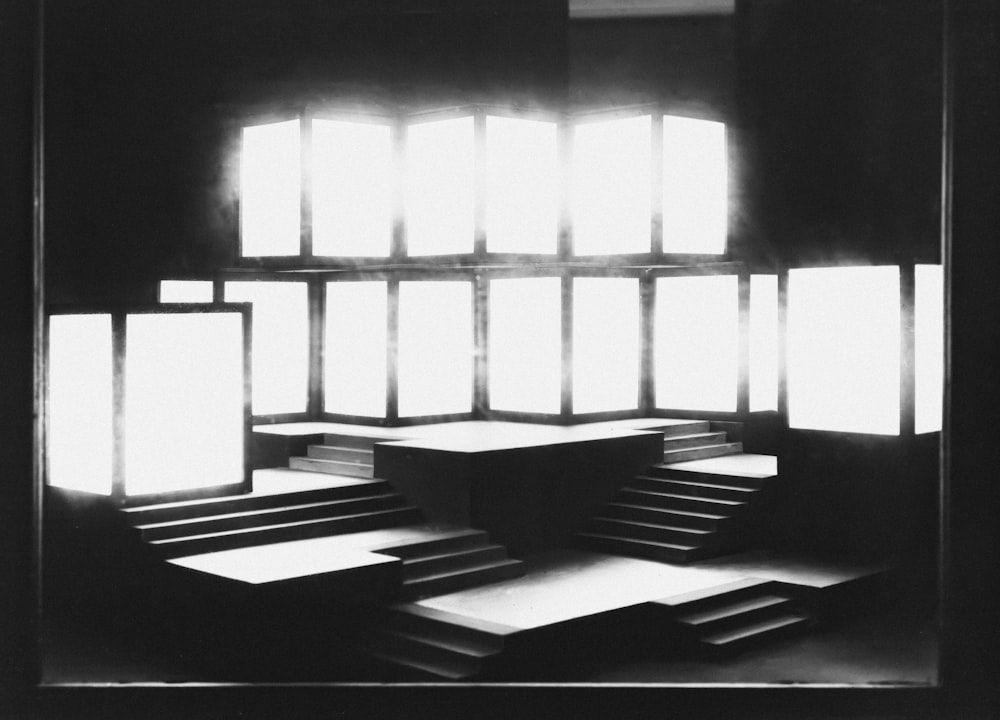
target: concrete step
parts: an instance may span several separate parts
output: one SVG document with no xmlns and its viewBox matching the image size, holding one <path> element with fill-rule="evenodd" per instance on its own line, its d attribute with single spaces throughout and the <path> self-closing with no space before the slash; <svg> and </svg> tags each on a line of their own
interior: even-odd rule
<svg viewBox="0 0 1000 720">
<path fill-rule="evenodd" d="M 313 458 L 359 464 L 373 465 L 373 450 L 325 445 L 309 445 L 307 449 L 307 456 Z"/>
<path fill-rule="evenodd" d="M 732 652 L 741 651 L 788 636 L 807 627 L 809 620 L 808 616 L 797 613 L 783 613 L 778 615 L 759 620 L 747 625 L 704 636 L 699 641 L 717 651 Z"/>
<path fill-rule="evenodd" d="M 724 605 L 679 616 L 675 620 L 682 625 L 706 634 L 717 634 L 724 631 L 754 624 L 759 621 L 782 614 L 793 606 L 790 598 L 768 594 L 732 599 Z"/>
<path fill-rule="evenodd" d="M 760 595 L 774 585 L 773 581 L 767 579 L 752 577 L 744 577 L 735 580 L 654 601 L 658 604 L 667 606 L 684 613 L 691 613 L 711 608 L 720 607 L 727 603 L 738 599 Z"/>
<path fill-rule="evenodd" d="M 148 541 L 212 533 L 323 518 L 332 518 L 397 507 L 405 505 L 405 499 L 397 493 L 384 493 L 375 496 L 313 503 L 306 503 L 273 508 L 265 508 L 198 518 L 194 518 L 147 524 L 136 526 L 143 540 Z"/>
<path fill-rule="evenodd" d="M 479 547 L 486 545 L 488 541 L 488 535 L 485 531 L 468 528 L 462 528 L 442 532 L 432 539 L 410 541 L 397 545 L 380 546 L 374 551 L 400 558 L 405 562 L 409 559 Z"/>
<path fill-rule="evenodd" d="M 341 500 L 370 496 L 389 490 L 389 484 L 381 480 L 374 480 L 330 487 L 310 489 L 291 489 L 287 492 L 260 494 L 246 494 L 123 508 L 122 513 L 128 523 L 134 525 L 164 522 L 284 506 L 293 504 Z"/>
<path fill-rule="evenodd" d="M 409 672 L 417 671 L 419 678 L 423 677 L 429 680 L 462 680 L 474 677 L 480 672 L 482 662 L 477 658 L 436 651 L 433 647 L 414 639 L 394 633 L 376 631 L 369 640 L 368 652 L 376 658 Z"/>
<path fill-rule="evenodd" d="M 372 465 L 350 462 L 345 462 L 307 457 L 290 457 L 289 462 L 289 467 L 298 470 L 354 477 L 370 478 L 374 477 L 374 470 Z"/>
<path fill-rule="evenodd" d="M 485 563 L 443 573 L 403 581 L 403 590 L 410 597 L 424 597 L 443 594 L 474 586 L 491 583 L 524 575 L 524 570 L 521 560 L 505 559 Z"/>
<path fill-rule="evenodd" d="M 646 476 L 638 476 L 632 486 L 641 489 L 672 494 L 687 495 L 717 499 L 750 502 L 759 491 L 757 489 L 732 486 L 721 484 L 688 481 Z"/>
<path fill-rule="evenodd" d="M 682 466 L 661 464 L 651 466 L 645 471 L 645 475 L 659 478 L 684 481 L 726 485 L 732 487 L 740 487 L 750 489 L 761 489 L 778 476 L 757 477 L 706 472 L 686 469 Z"/>
<path fill-rule="evenodd" d="M 597 533 L 581 532 L 576 537 L 585 548 L 595 551 L 651 559 L 667 563 L 682 564 L 698 559 L 699 548 L 692 546 L 687 546 Z"/>
<path fill-rule="evenodd" d="M 331 434 L 329 433 L 324 435 L 323 445 L 355 449 L 372 450 L 375 444 L 379 442 L 387 442 L 389 438 L 382 436 L 358 434 L 353 434 L 349 435 L 336 433 Z"/>
<path fill-rule="evenodd" d="M 500 652 L 504 647 L 506 637 L 513 633 L 514 629 L 467 617 L 408 603 L 387 608 L 378 621 L 378 626 L 383 629 L 400 631 L 416 635 L 426 635 L 457 643 L 472 643 L 481 648 Z"/>
<path fill-rule="evenodd" d="M 726 516 L 673 510 L 630 502 L 616 502 L 605 505 L 602 511 L 604 517 L 699 529 L 718 532 L 728 529 L 734 524 L 732 518 Z M 622 500 L 631 500 L 633 496 L 631 492 L 627 497 L 623 494 Z M 636 502 L 642 502 L 641 496 Z"/>
<path fill-rule="evenodd" d="M 701 547 L 714 535 L 712 531 L 610 518 L 604 517 L 596 517 L 591 522 L 588 530 L 598 534 L 655 541 L 689 547 Z"/>
<path fill-rule="evenodd" d="M 660 427 L 650 427 L 649 430 L 654 430 L 662 432 L 665 439 L 672 437 L 704 433 L 710 432 L 710 421 L 691 420 L 691 421 L 680 422 Z"/>
<path fill-rule="evenodd" d="M 265 544 L 356 532 L 420 522 L 421 514 L 418 508 L 411 506 L 401 507 L 332 518 L 325 518 L 188 536 L 150 541 L 149 545 L 164 557 L 176 557 Z"/>
<path fill-rule="evenodd" d="M 404 580 L 417 579 L 505 559 L 507 558 L 506 550 L 503 546 L 492 544 L 487 544 L 474 547 L 442 552 L 436 554 L 412 558 L 404 561 L 402 569 Z"/>
<path fill-rule="evenodd" d="M 706 514 L 732 516 L 743 512 L 748 506 L 747 502 L 682 494 L 633 489 L 629 488 L 622 494 L 634 498 L 635 493 L 642 492 L 643 504 L 653 505 L 661 508 Z"/>
<path fill-rule="evenodd" d="M 697 434 L 673 436 L 664 438 L 664 450 L 667 451 L 706 446 L 725 444 L 727 437 L 726 432 L 706 432 Z"/>
<path fill-rule="evenodd" d="M 736 443 L 728 443 L 718 444 L 675 450 L 665 450 L 664 455 L 664 464 L 676 463 L 694 460 L 743 453 L 743 446 L 741 442 Z"/>
</svg>

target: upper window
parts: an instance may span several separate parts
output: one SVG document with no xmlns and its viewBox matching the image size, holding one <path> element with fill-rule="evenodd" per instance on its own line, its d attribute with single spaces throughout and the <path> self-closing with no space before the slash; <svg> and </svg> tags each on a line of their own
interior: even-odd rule
<svg viewBox="0 0 1000 720">
<path fill-rule="evenodd" d="M 663 119 L 663 248 L 666 253 L 686 253 L 719 254 L 725 252 L 728 214 L 726 127 L 723 123 L 665 115 Z"/>
<path fill-rule="evenodd" d="M 243 128 L 240 174 L 240 201 L 241 255 L 246 256 L 295 256 L 300 254 L 301 218 L 300 123 L 296 120 Z"/>
</svg>

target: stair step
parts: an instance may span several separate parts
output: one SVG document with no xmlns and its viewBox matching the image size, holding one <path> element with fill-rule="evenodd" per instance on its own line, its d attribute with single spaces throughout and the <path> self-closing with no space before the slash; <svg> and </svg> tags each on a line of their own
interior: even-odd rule
<svg viewBox="0 0 1000 720">
<path fill-rule="evenodd" d="M 682 609 L 686 612 L 692 612 L 718 606 L 732 600 L 752 595 L 757 595 L 774 584 L 771 580 L 753 577 L 745 577 L 736 580 L 709 587 L 671 596 L 654 601 L 658 604 L 669 606 L 678 609 Z"/>
<path fill-rule="evenodd" d="M 404 639 L 413 643 L 428 647 L 431 652 L 438 653 L 440 657 L 449 658 L 454 657 L 460 660 L 468 658 L 475 659 L 482 659 L 499 653 L 503 649 L 472 639 L 457 639 L 437 634 L 433 629 L 429 630 L 398 629 L 380 628 L 377 632 Z"/>
<path fill-rule="evenodd" d="M 290 457 L 288 466 L 293 469 L 337 475 L 343 475 L 353 477 L 373 478 L 374 474 L 374 469 L 372 465 L 350 462 L 345 462 L 307 457 Z"/>
<path fill-rule="evenodd" d="M 129 523 L 134 525 L 164 522 L 285 506 L 293 502 L 297 504 L 333 500 L 344 500 L 375 495 L 388 489 L 388 483 L 380 479 L 367 482 L 332 487 L 263 494 L 246 494 L 123 508 L 122 513 Z"/>
<path fill-rule="evenodd" d="M 743 447 L 741 442 L 736 443 L 728 443 L 695 447 L 677 450 L 664 450 L 664 464 L 684 462 L 694 460 L 743 453 Z"/>
<path fill-rule="evenodd" d="M 743 510 L 748 506 L 747 502 L 672 493 L 642 490 L 644 501 L 666 509 L 700 513 L 710 515 L 721 515 L 730 516 Z M 640 491 L 633 491 L 629 488 L 629 494 Z"/>
<path fill-rule="evenodd" d="M 355 515 L 365 512 L 401 506 L 406 501 L 398 493 L 386 493 L 373 496 L 261 509 L 210 516 L 147 524 L 135 526 L 144 540 L 156 540 L 186 536 L 198 535 L 307 520 Z"/>
<path fill-rule="evenodd" d="M 387 546 L 379 547 L 374 551 L 400 558 L 405 562 L 411 559 L 484 546 L 488 541 L 488 535 L 485 531 L 468 528 L 463 528 L 442 533 L 432 539 L 412 541 L 393 546 Z"/>
<path fill-rule="evenodd" d="M 600 552 L 607 552 L 647 558 L 669 563 L 682 564 L 697 559 L 698 551 L 697 547 L 617 536 L 599 533 L 581 532 L 576 535 L 585 545 Z"/>
<path fill-rule="evenodd" d="M 400 631 L 411 634 L 431 636 L 446 641 L 457 643 L 471 643 L 480 648 L 497 651 L 501 650 L 504 646 L 503 636 L 494 635 L 481 630 L 419 615 L 401 612 L 387 612 L 378 623 L 381 628 Z"/>
<path fill-rule="evenodd" d="M 677 544 L 687 547 L 700 547 L 713 535 L 712 531 L 603 517 L 592 518 L 591 526 L 594 531 L 603 534 Z"/>
<path fill-rule="evenodd" d="M 392 440 L 392 438 L 381 436 L 350 435 L 335 433 L 324 434 L 323 445 L 345 448 L 368 450 L 373 450 L 374 445 L 379 442 L 384 442 Z"/>
<path fill-rule="evenodd" d="M 444 594 L 476 585 L 486 584 L 516 577 L 523 575 L 524 571 L 521 560 L 505 559 L 458 570 L 407 580 L 403 584 L 404 589 L 410 596 L 417 597 Z"/>
<path fill-rule="evenodd" d="M 432 662 L 414 656 L 412 650 L 408 652 L 407 648 L 391 647 L 382 648 L 383 645 L 393 645 L 389 641 L 379 638 L 372 641 L 368 651 L 371 656 L 388 663 L 424 673 L 437 679 L 462 680 L 472 677 L 479 672 L 478 663 L 465 663 L 461 661 L 443 662 Z"/>
<path fill-rule="evenodd" d="M 749 645 L 769 639 L 775 638 L 793 630 L 804 627 L 808 621 L 808 617 L 797 614 L 784 614 L 757 622 L 750 625 L 702 637 L 701 642 L 720 648 L 735 649 L 741 649 Z"/>
<path fill-rule="evenodd" d="M 635 487 L 673 494 L 679 494 L 727 500 L 744 501 L 750 501 L 760 490 L 749 488 L 737 487 L 721 484 L 712 484 L 706 483 L 646 476 L 638 476 L 634 484 Z"/>
<path fill-rule="evenodd" d="M 665 439 L 671 437 L 703 433 L 710 432 L 710 421 L 697 421 L 693 420 L 691 421 L 676 423 L 660 427 L 651 427 L 646 429 L 662 432 Z"/>
<path fill-rule="evenodd" d="M 413 506 L 402 507 L 332 518 L 326 518 L 189 536 L 152 541 L 148 543 L 165 557 L 176 557 L 265 544 L 349 533 L 420 522 L 421 516 L 419 509 Z"/>
<path fill-rule="evenodd" d="M 307 448 L 307 456 L 311 458 L 353 463 L 373 465 L 373 450 L 366 449 L 345 447 L 326 445 L 309 445 Z"/>
<path fill-rule="evenodd" d="M 791 601 L 788 598 L 774 595 L 761 595 L 759 596 L 739 599 L 718 607 L 691 613 L 677 617 L 677 622 L 694 627 L 701 627 L 710 626 L 714 628 L 720 623 L 736 619 L 744 619 L 760 611 L 769 610 L 790 605 Z"/>
<path fill-rule="evenodd" d="M 723 485 L 751 489 L 762 489 L 766 484 L 778 476 L 755 477 L 751 476 L 692 470 L 673 464 L 658 464 L 650 467 L 645 471 L 646 475 L 659 478 L 691 482 Z"/>
<path fill-rule="evenodd" d="M 622 502 L 614 502 L 606 505 L 603 510 L 606 516 L 614 518 L 700 529 L 711 531 L 720 531 L 729 527 L 733 523 L 732 519 L 726 516 L 667 509 L 649 505 L 645 505 Z"/>
<path fill-rule="evenodd" d="M 671 436 L 664 438 L 664 451 L 723 444 L 726 443 L 727 436 L 725 432 L 706 432 L 696 434 Z"/>
<path fill-rule="evenodd" d="M 506 550 L 503 546 L 492 544 L 475 547 L 409 559 L 403 562 L 402 570 L 404 581 L 434 575 L 439 575 L 448 571 L 482 564 L 508 558 Z"/>
</svg>

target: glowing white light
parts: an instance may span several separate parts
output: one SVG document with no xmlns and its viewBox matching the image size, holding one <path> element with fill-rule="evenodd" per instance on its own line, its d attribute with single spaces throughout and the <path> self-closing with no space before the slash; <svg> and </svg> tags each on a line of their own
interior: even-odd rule
<svg viewBox="0 0 1000 720">
<path fill-rule="evenodd" d="M 298 255 L 300 251 L 300 151 L 299 120 L 295 120 L 243 128 L 240 174 L 241 247 L 243 256 L 281 256 Z"/>
<path fill-rule="evenodd" d="M 271 282 L 234 281 L 225 283 L 225 300 L 229 302 L 252 302 L 252 349 L 253 413 L 257 415 L 304 412 L 308 403 L 309 332 L 307 288 L 304 282 Z"/>
<path fill-rule="evenodd" d="M 727 230 L 728 194 L 726 128 L 723 123 L 664 115 L 663 138 L 663 244 L 665 252 L 682 253 L 708 253 L 717 254 L 725 252 Z"/>
<path fill-rule="evenodd" d="M 213 281 L 162 280 L 159 287 L 159 299 L 161 303 L 209 303 L 213 301 Z"/>
<path fill-rule="evenodd" d="M 312 240 L 314 255 L 356 256 L 385 256 L 389 255 L 392 230 L 392 148 L 389 127 L 384 125 L 316 119 L 312 121 Z"/>
<path fill-rule="evenodd" d="M 384 417 L 386 408 L 387 330 L 387 283 L 383 281 L 363 281 L 359 282 L 332 282 L 326 284 L 326 308 L 324 362 L 325 408 L 327 412 L 370 417 Z"/>
<path fill-rule="evenodd" d="M 110 314 L 96 315 L 53 315 L 49 321 L 48 426 L 47 448 L 48 484 L 55 486 L 110 496 L 112 488 L 113 399 L 112 362 L 112 328 Z"/>
<path fill-rule="evenodd" d="M 398 391 L 398 412 L 401 417 L 469 412 L 472 403 L 473 349 L 473 327 L 471 283 L 464 281 L 429 281 L 425 282 L 401 282 L 399 288 Z"/>
<path fill-rule="evenodd" d="M 900 382 L 900 320 L 899 269 L 895 266 L 798 269 L 789 271 L 787 326 L 787 368 L 789 425 L 796 428 L 893 435 L 899 434 Z"/>
<path fill-rule="evenodd" d="M 520 253 L 555 253 L 557 249 L 558 195 L 556 125 L 552 122 L 486 116 L 486 225 L 487 249 L 491 252 Z"/>
<path fill-rule="evenodd" d="M 125 483 L 127 495 L 156 493 L 242 482 L 244 471 L 244 393 L 242 317 L 236 313 L 131 314 L 126 318 Z"/>
<path fill-rule="evenodd" d="M 573 278 L 573 413 L 634 409 L 638 407 L 640 336 L 640 309 L 639 280 L 634 278 Z"/>
<path fill-rule="evenodd" d="M 495 279 L 490 281 L 489 322 L 489 360 L 490 404 L 493 409 L 524 412 L 559 413 L 561 403 L 561 278 L 529 278 L 525 279 Z"/>
<path fill-rule="evenodd" d="M 571 197 L 574 252 L 578 255 L 630 253 L 645 253 L 650 251 L 651 223 L 651 116 L 643 116 L 577 125 L 574 129 L 573 152 L 571 176 Z"/>
<path fill-rule="evenodd" d="M 731 275 L 664 277 L 657 279 L 654 338 L 655 352 L 656 405 L 663 408 L 731 412 L 736 410 L 738 374 L 738 278 Z"/>
<path fill-rule="evenodd" d="M 915 270 L 915 307 L 914 330 L 915 369 L 915 433 L 923 433 L 942 430 L 944 378 L 944 294 L 942 265 L 916 265 Z"/>
<path fill-rule="evenodd" d="M 474 236 L 475 177 L 474 166 L 474 121 L 471 116 L 412 125 L 407 128 L 406 159 L 406 234 L 409 255 L 434 255 L 472 252 Z"/>
<path fill-rule="evenodd" d="M 751 275 L 750 282 L 749 349 L 749 408 L 751 412 L 758 411 L 777 410 L 778 406 L 778 284 L 776 275 Z"/>
</svg>

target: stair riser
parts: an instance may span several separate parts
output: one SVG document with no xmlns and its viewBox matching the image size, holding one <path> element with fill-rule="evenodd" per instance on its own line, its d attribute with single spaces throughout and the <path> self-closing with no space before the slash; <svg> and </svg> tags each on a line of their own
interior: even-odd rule
<svg viewBox="0 0 1000 720">
<path fill-rule="evenodd" d="M 618 523 L 602 518 L 594 518 L 590 525 L 590 530 L 597 533 L 614 535 L 624 537 L 678 544 L 697 547 L 703 545 L 709 539 L 703 534 L 693 534 L 681 532 L 670 528 L 645 525 L 637 525 Z"/>
<path fill-rule="evenodd" d="M 718 633 L 748 625 L 771 617 L 775 617 L 787 611 L 791 605 L 790 600 L 784 603 L 755 609 L 695 625 L 687 623 L 682 620 L 678 620 L 678 624 L 692 632 L 701 635 Z"/>
<path fill-rule="evenodd" d="M 603 552 L 611 554 L 617 554 L 654 560 L 674 564 L 685 564 L 698 558 L 698 553 L 694 551 L 677 550 L 670 548 L 660 548 L 611 539 L 579 537 L 578 539 L 582 547 L 597 552 Z"/>
<path fill-rule="evenodd" d="M 462 552 L 426 560 L 419 560 L 403 561 L 403 580 L 410 580 L 460 569 L 472 565 L 479 565 L 490 562 L 507 559 L 506 550 L 501 546 L 485 546 L 472 552 Z"/>
<path fill-rule="evenodd" d="M 210 518 L 174 526 L 144 528 L 140 530 L 141 539 L 148 541 L 182 537 L 276 524 L 350 515 L 402 506 L 405 501 L 403 497 L 394 493 L 368 497 L 330 505 L 290 507 L 285 510 L 234 517 Z"/>
<path fill-rule="evenodd" d="M 384 442 L 384 439 L 380 439 L 334 434 L 325 434 L 323 445 L 366 450 L 373 450 L 374 445 L 378 442 Z"/>
<path fill-rule="evenodd" d="M 388 484 L 381 481 L 371 483 L 271 495 L 247 495 L 214 502 L 166 508 L 137 509 L 123 514 L 130 525 L 158 523 L 270 508 L 280 507 L 293 502 L 297 504 L 350 499 L 374 495 L 388 488 Z"/>
<path fill-rule="evenodd" d="M 373 453 L 366 450 L 317 445 L 310 445 L 307 449 L 307 456 L 313 458 L 356 464 L 360 464 L 373 465 Z"/>
<path fill-rule="evenodd" d="M 663 433 L 664 439 L 684 435 L 700 434 L 710 432 L 710 423 L 707 421 L 691 421 L 693 422 L 667 426 L 663 428 L 654 428 Z"/>
<path fill-rule="evenodd" d="M 728 444 L 718 445 L 667 452 L 664 452 L 664 463 L 674 463 L 685 462 L 693 460 L 704 459 L 742 453 L 742 443 L 730 443 Z"/>
<path fill-rule="evenodd" d="M 373 466 L 362 464 L 322 460 L 305 457 L 294 457 L 289 459 L 289 467 L 298 470 L 353 477 L 370 478 L 374 476 Z"/>
<path fill-rule="evenodd" d="M 726 443 L 726 433 L 721 432 L 719 433 L 711 433 L 701 434 L 691 437 L 677 436 L 679 437 L 669 437 L 664 439 L 664 452 L 711 445 L 720 445 Z"/>
<path fill-rule="evenodd" d="M 638 489 L 647 490 L 654 492 L 674 494 L 725 500 L 732 500 L 744 502 L 751 502 L 757 491 L 751 491 L 744 489 L 734 489 L 723 487 L 715 487 L 659 478 L 638 477 L 633 481 L 632 486 Z"/>
<path fill-rule="evenodd" d="M 481 658 L 432 645 L 413 639 L 391 633 L 377 633 L 371 642 L 371 649 L 381 654 L 406 660 L 411 659 L 430 666 L 442 666 L 452 673 L 467 677 L 478 675 L 482 671 L 483 663 Z"/>
<path fill-rule="evenodd" d="M 337 518 L 301 526 L 274 528 L 217 537 L 184 539 L 153 546 L 163 557 L 176 557 L 265 544 L 371 530 L 417 522 L 422 518 L 417 508 L 402 508 L 398 511 L 347 518 Z"/>
<path fill-rule="evenodd" d="M 766 486 L 775 477 L 758 478 L 703 472 L 696 472 L 654 465 L 645 471 L 645 475 L 666 479 L 697 483 L 718 484 L 749 489 L 760 489 Z"/>
<path fill-rule="evenodd" d="M 717 532 L 723 531 L 731 527 L 734 523 L 731 518 L 716 519 L 693 516 L 655 508 L 639 507 L 626 507 L 607 505 L 602 510 L 603 515 L 614 518 L 642 522 L 647 522 L 670 525 Z"/>
<path fill-rule="evenodd" d="M 390 612 L 380 621 L 380 626 L 390 630 L 394 629 L 403 632 L 410 631 L 415 634 L 424 634 L 440 638 L 445 641 L 452 641 L 457 643 L 470 642 L 500 652 L 504 646 L 504 638 L 476 629 L 447 623 L 411 614 Z"/>
<path fill-rule="evenodd" d="M 463 574 L 434 579 L 404 582 L 403 592 L 407 597 L 414 598 L 444 594 L 471 587 L 491 583 L 522 576 L 525 571 L 519 562 L 511 564 L 471 571 Z"/>
</svg>

